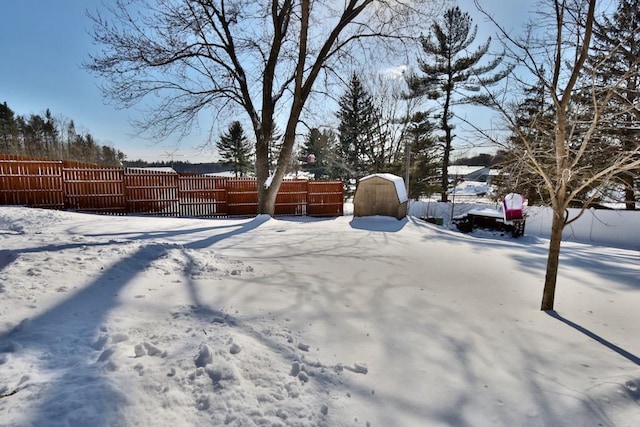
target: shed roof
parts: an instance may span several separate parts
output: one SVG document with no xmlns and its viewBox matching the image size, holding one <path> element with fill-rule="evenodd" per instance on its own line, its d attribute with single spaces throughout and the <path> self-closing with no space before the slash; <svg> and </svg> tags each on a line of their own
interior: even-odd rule
<svg viewBox="0 0 640 427">
<path fill-rule="evenodd" d="M 395 185 L 397 195 L 400 203 L 408 202 L 408 197 L 404 181 L 401 177 L 388 173 L 379 173 L 375 174 L 369 175 L 360 179 L 360 183 L 368 179 L 375 177 L 381 178 L 391 182 Z"/>
</svg>

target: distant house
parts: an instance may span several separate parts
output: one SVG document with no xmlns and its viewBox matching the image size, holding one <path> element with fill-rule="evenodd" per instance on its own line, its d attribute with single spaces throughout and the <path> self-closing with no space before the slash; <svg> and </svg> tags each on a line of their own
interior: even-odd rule
<svg viewBox="0 0 640 427">
<path fill-rule="evenodd" d="M 128 167 L 126 168 L 130 171 L 134 171 L 139 173 L 142 172 L 142 173 L 147 172 L 158 172 L 170 174 L 177 174 L 177 173 L 173 168 L 169 167 Z"/>
<path fill-rule="evenodd" d="M 485 183 L 490 186 L 494 178 L 499 174 L 499 170 L 493 169 L 483 166 L 452 165 L 448 167 L 449 182 L 460 181 L 475 181 Z"/>
<path fill-rule="evenodd" d="M 467 179 L 467 176 L 477 173 L 481 170 L 487 168 L 483 166 L 454 165 L 448 165 L 448 175 L 450 178 Z"/>
<path fill-rule="evenodd" d="M 360 179 L 354 198 L 354 216 L 373 216 L 377 215 L 394 217 L 400 219 L 406 217 L 407 211 L 408 197 L 404 181 L 401 177 L 392 174 L 384 173 L 370 175 Z"/>
</svg>

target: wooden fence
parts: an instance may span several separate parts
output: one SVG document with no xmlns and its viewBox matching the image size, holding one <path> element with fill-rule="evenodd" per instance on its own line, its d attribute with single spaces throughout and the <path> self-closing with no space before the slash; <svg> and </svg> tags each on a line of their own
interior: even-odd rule
<svg viewBox="0 0 640 427">
<path fill-rule="evenodd" d="M 19 205 L 117 215 L 135 214 L 180 217 L 211 217 L 254 216 L 257 212 L 257 180 L 250 178 L 234 178 L 199 175 L 185 175 L 160 170 L 137 168 L 104 167 L 65 161 L 44 160 L 0 154 L 0 205 Z M 275 216 L 326 216 L 333 217 L 343 215 L 343 183 L 339 181 L 283 180 L 276 199 Z"/>
</svg>

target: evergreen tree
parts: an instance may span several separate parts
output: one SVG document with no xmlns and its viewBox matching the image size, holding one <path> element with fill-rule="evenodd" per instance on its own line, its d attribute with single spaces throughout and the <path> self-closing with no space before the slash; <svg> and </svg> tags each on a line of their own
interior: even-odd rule
<svg viewBox="0 0 640 427">
<path fill-rule="evenodd" d="M 5 101 L 0 107 L 0 153 L 13 154 L 19 154 L 48 159 L 60 159 L 97 164 L 119 166 L 125 158 L 125 154 L 108 146 L 100 146 L 89 132 L 84 135 L 76 133 L 74 121 L 69 119 L 68 124 L 54 118 L 50 110 L 46 110 L 43 116 L 39 114 L 32 114 L 26 117 L 14 114 Z"/>
<path fill-rule="evenodd" d="M 56 121 L 53 117 L 50 110 L 46 109 L 44 118 L 43 131 L 43 140 L 42 142 L 43 146 L 41 151 L 47 158 L 58 157 L 60 149 L 59 144 L 60 143 L 57 129 L 57 125 Z"/>
<path fill-rule="evenodd" d="M 498 194 L 504 194 L 514 192 L 523 194 L 531 205 L 536 204 L 546 205 L 550 203 L 550 195 L 544 184 L 540 171 L 524 160 L 526 150 L 533 150 L 536 157 L 547 159 L 539 164 L 542 168 L 552 168 L 555 160 L 553 155 L 555 118 L 553 105 L 549 94 L 543 82 L 539 81 L 538 85 L 525 88 L 523 100 L 515 107 L 514 119 L 512 133 L 507 142 L 507 148 L 501 153 L 502 160 L 499 165 L 502 172 L 495 182 L 498 188 Z M 523 140 L 527 140 L 528 148 L 524 146 Z"/>
<path fill-rule="evenodd" d="M 17 154 L 19 151 L 18 128 L 14 112 L 5 102 L 0 105 L 0 153 L 13 154 Z"/>
<path fill-rule="evenodd" d="M 417 200 L 422 195 L 432 195 L 440 186 L 434 180 L 438 173 L 438 157 L 436 147 L 436 142 L 433 137 L 434 123 L 430 121 L 428 113 L 420 112 L 412 115 L 409 125 L 407 137 L 410 138 L 408 145 L 410 152 L 410 168 L 408 188 L 409 190 L 409 197 Z"/>
<path fill-rule="evenodd" d="M 333 156 L 334 150 L 336 146 L 336 136 L 334 132 L 330 130 L 320 130 L 313 127 L 305 137 L 299 160 L 302 162 L 304 170 L 313 174 L 315 179 L 330 178 L 336 178 L 337 170 L 333 166 L 335 160 Z"/>
<path fill-rule="evenodd" d="M 346 181 L 350 179 L 359 179 L 371 171 L 371 166 L 374 162 L 375 155 L 373 151 L 374 135 L 379 125 L 372 97 L 365 88 L 358 76 L 354 73 L 351 78 L 346 92 L 339 100 L 339 110 L 336 114 L 340 121 L 338 129 L 339 138 L 338 151 L 340 161 L 341 177 Z"/>
<path fill-rule="evenodd" d="M 239 121 L 233 121 L 230 125 L 226 134 L 223 134 L 217 144 L 216 144 L 224 164 L 233 166 L 233 170 L 236 177 L 240 176 L 244 176 L 249 172 L 251 164 L 250 160 L 251 154 L 251 146 L 246 137 L 242 126 Z"/>
<path fill-rule="evenodd" d="M 603 15 L 595 25 L 593 51 L 586 74 L 596 76 L 596 85 L 600 86 L 602 96 L 609 94 L 608 88 L 615 87 L 616 96 L 606 102 L 608 108 L 600 113 L 605 115 L 603 123 L 598 130 L 601 143 L 600 149 L 606 153 L 610 149 L 631 151 L 638 148 L 640 137 L 640 92 L 640 4 L 640 0 L 618 0 L 618 5 L 612 16 Z M 618 178 L 624 186 L 626 209 L 635 209 L 637 199 L 635 191 L 638 185 L 639 170 L 621 173 Z"/>
<path fill-rule="evenodd" d="M 526 197 L 530 205 L 551 205 L 551 194 L 544 182 L 543 174 L 550 174 L 557 163 L 554 148 L 555 125 L 555 107 L 551 100 L 551 96 L 543 81 L 539 81 L 537 86 L 530 86 L 525 89 L 525 97 L 516 107 L 511 137 L 501 163 L 502 175 L 496 182 L 500 193 L 518 192 Z M 585 152 L 575 158 L 573 175 L 577 178 L 575 182 L 567 183 L 567 189 L 573 190 L 579 182 L 588 179 L 592 180 L 592 185 L 577 192 L 570 204 L 576 206 L 587 205 L 595 200 L 599 190 L 606 182 L 591 179 L 591 171 L 598 170 L 607 164 L 610 151 L 609 139 L 598 130 L 590 138 L 588 150 L 581 149 L 590 121 L 590 95 L 591 85 L 583 78 L 582 88 L 577 89 L 571 100 L 571 113 L 572 123 L 566 125 L 565 132 L 567 136 L 566 146 L 571 154 L 580 150 Z M 528 155 L 532 155 L 541 160 L 534 166 L 525 159 Z M 523 141 L 527 140 L 526 147 Z"/>
<path fill-rule="evenodd" d="M 22 131 L 24 140 L 24 144 L 25 154 L 29 156 L 41 156 L 45 151 L 43 148 L 44 144 L 43 143 L 45 139 L 45 122 L 39 114 L 31 114 L 28 119 L 24 122 L 24 126 Z"/>
<path fill-rule="evenodd" d="M 485 65 L 478 65 L 488 52 L 491 38 L 471 53 L 466 53 L 475 40 L 478 27 L 473 25 L 470 15 L 461 11 L 459 7 L 447 9 L 441 23 L 434 20 L 429 36 L 421 38 L 422 49 L 425 56 L 418 61 L 423 76 L 412 74 L 406 77 L 411 96 L 425 96 L 440 103 L 440 111 L 438 115 L 440 122 L 439 128 L 444 134 L 442 138 L 442 155 L 441 200 L 447 202 L 448 173 L 454 126 L 451 122 L 453 117 L 452 106 L 462 104 L 489 105 L 489 97 L 480 94 L 481 90 L 498 82 L 509 74 L 510 68 L 491 74 L 502 62 L 504 56 L 497 56 Z"/>
</svg>

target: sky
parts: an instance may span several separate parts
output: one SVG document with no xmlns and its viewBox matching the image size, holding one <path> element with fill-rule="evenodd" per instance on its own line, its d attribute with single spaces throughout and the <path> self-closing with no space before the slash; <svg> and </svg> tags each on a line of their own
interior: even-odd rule
<svg viewBox="0 0 640 427">
<path fill-rule="evenodd" d="M 155 143 L 135 135 L 135 130 L 131 125 L 131 119 L 139 117 L 136 109 L 118 110 L 103 97 L 98 87 L 100 81 L 81 66 L 96 49 L 89 35 L 91 23 L 84 11 L 95 11 L 102 2 L 95 0 L 71 0 L 57 1 L 37 0 L 3 1 L 0 17 L 0 41 L 2 45 L 2 64 L 0 68 L 0 102 L 5 102 L 18 115 L 41 114 L 48 108 L 54 116 L 74 120 L 77 129 L 90 132 L 99 143 L 109 145 L 124 152 L 129 160 L 140 159 L 151 161 L 175 159 L 196 162 L 216 161 L 215 153 L 197 150 L 209 139 L 209 124 L 203 123 L 178 145 L 175 139 Z M 514 2 L 510 0 L 482 0 L 488 11 L 495 14 L 495 18 L 516 30 L 518 26 L 527 19 L 528 4 L 533 4 L 533 0 Z M 486 38 L 494 30 L 478 15 L 474 21 L 480 27 L 478 41 Z M 472 0 L 459 1 L 461 8 L 475 16 L 475 8 Z"/>
<path fill-rule="evenodd" d="M 519 239 L 481 231 L 465 234 L 418 220 L 424 201 L 410 206 L 411 216 L 400 220 L 384 216 L 353 217 L 347 205 L 344 216 L 327 219 L 301 218 L 192 219 L 97 215 L 9 206 L 0 209 L 0 427 L 127 426 L 155 427 L 198 426 L 396 427 L 575 426 L 636 427 L 640 418 L 640 340 L 638 239 L 631 250 L 594 241 L 563 243 L 554 312 L 539 311 L 548 243 L 534 225 Z M 450 204 L 433 204 L 447 211 Z"/>
</svg>

